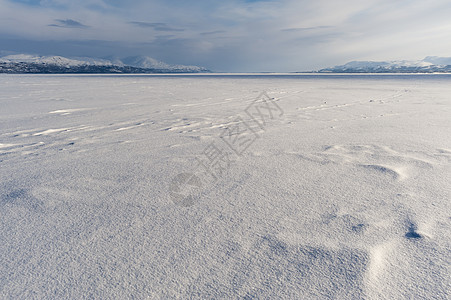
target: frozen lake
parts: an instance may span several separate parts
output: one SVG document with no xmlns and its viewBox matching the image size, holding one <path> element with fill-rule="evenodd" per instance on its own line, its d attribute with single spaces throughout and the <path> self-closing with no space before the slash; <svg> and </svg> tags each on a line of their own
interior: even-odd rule
<svg viewBox="0 0 451 300">
<path fill-rule="evenodd" d="M 62 299 L 66 298 L 125 299 L 211 298 L 218 299 L 254 298 L 317 299 L 446 299 L 451 289 L 450 269 L 451 253 L 451 75 L 253 75 L 102 75 L 0 75 L 0 299 Z"/>
</svg>

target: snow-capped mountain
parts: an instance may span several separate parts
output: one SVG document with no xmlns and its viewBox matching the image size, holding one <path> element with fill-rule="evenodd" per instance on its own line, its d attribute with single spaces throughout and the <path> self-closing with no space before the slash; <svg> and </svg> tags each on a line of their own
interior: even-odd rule
<svg viewBox="0 0 451 300">
<path fill-rule="evenodd" d="M 422 61 L 430 63 L 434 65 L 447 66 L 451 65 L 451 57 L 442 57 L 432 56 L 428 56 Z"/>
<path fill-rule="evenodd" d="M 60 56 L 40 56 L 24 54 L 17 54 L 0 57 L 0 73 L 186 73 L 209 72 L 204 68 L 195 66 L 171 65 L 146 56 L 130 57 L 123 60 L 117 59 L 112 60 L 82 57 L 67 58 Z"/>
<path fill-rule="evenodd" d="M 183 72 L 203 72 L 208 71 L 204 68 L 196 66 L 176 65 L 171 65 L 166 63 L 147 56 L 134 56 L 132 57 L 128 57 L 121 60 L 126 65 L 134 67 L 150 69 L 163 69 L 176 71 Z"/>
<path fill-rule="evenodd" d="M 100 59 L 88 58 L 84 57 L 80 58 L 68 58 L 60 56 L 40 56 L 24 54 L 19 54 L 15 55 L 11 55 L 5 56 L 0 58 L 0 63 L 29 63 L 40 64 L 55 65 L 69 67 L 86 65 L 101 66 L 109 65 L 113 65 L 111 61 Z"/>
<path fill-rule="evenodd" d="M 443 57 L 429 56 L 422 60 L 412 61 L 405 60 L 395 61 L 354 61 L 347 63 L 344 65 L 337 66 L 320 70 L 318 72 L 325 73 L 329 72 L 336 73 L 422 73 L 445 72 L 451 72 L 451 57 Z"/>
</svg>

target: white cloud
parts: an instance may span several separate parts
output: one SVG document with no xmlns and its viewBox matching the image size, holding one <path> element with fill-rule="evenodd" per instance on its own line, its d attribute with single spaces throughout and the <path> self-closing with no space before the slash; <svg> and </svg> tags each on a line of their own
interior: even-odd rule
<svg viewBox="0 0 451 300">
<path fill-rule="evenodd" d="M 0 0 L 0 36 L 25 40 L 40 41 L 52 40 L 63 44 L 67 41 L 108 41 L 116 47 L 105 47 L 104 55 L 120 55 L 127 50 L 132 54 L 146 54 L 175 63 L 201 64 L 215 70 L 236 71 L 291 71 L 312 69 L 357 59 L 409 59 L 432 55 L 449 56 L 451 27 L 451 2 L 447 0 L 402 0 L 398 1 L 380 0 L 351 0 L 345 1 L 323 0 L 312 1 L 298 0 L 262 1 L 252 2 L 240 0 L 224 1 L 196 1 L 168 0 L 149 1 L 139 0 L 123 2 L 118 1 L 84 0 L 79 1 L 57 0 L 41 1 L 41 6 L 20 4 L 5 0 Z M 57 20 L 72 20 L 90 27 L 74 26 L 49 26 Z M 96 48 L 95 54 L 100 52 L 100 43 L 92 43 Z M 89 52 L 89 46 L 84 46 L 82 51 Z"/>
</svg>

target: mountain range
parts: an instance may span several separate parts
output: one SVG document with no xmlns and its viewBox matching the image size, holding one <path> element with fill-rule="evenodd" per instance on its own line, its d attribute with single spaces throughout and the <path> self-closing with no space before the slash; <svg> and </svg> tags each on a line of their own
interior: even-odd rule
<svg viewBox="0 0 451 300">
<path fill-rule="evenodd" d="M 18 54 L 0 57 L 0 73 L 97 73 L 191 73 L 210 72 L 205 68 L 196 66 L 174 65 L 168 64 L 147 56 L 139 56 L 129 57 L 122 59 L 112 59 L 114 60 L 80 57 L 68 58 L 60 56 L 42 56 L 23 54 Z"/>
<path fill-rule="evenodd" d="M 428 56 L 422 60 L 412 61 L 405 60 L 397 61 L 353 61 L 336 67 L 322 69 L 316 72 L 323 73 L 451 73 L 451 57 L 446 57 Z"/>
<path fill-rule="evenodd" d="M 175 65 L 166 63 L 147 56 L 134 56 L 121 59 L 104 59 L 84 57 L 41 56 L 25 54 L 16 54 L 0 57 L 0 73 L 11 73 L 15 74 L 28 73 L 106 73 L 132 74 L 143 73 L 201 73 L 210 72 L 208 69 L 197 66 Z M 445 57 L 429 56 L 421 60 L 411 61 L 407 60 L 393 61 L 352 61 L 345 64 L 333 67 L 321 69 L 312 73 L 451 73 L 451 57 Z"/>
</svg>

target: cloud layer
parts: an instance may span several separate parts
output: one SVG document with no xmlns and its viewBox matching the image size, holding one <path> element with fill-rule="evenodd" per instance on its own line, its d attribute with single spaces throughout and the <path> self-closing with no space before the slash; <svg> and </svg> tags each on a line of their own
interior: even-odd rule
<svg viewBox="0 0 451 300">
<path fill-rule="evenodd" d="M 316 69 L 332 65 L 342 64 L 350 60 L 379 60 L 418 59 L 430 55 L 451 56 L 451 38 L 451 2 L 447 0 L 365 0 L 336 1 L 332 0 L 268 0 L 264 1 L 236 0 L 225 1 L 213 0 L 186 1 L 180 0 L 133 0 L 129 1 L 109 0 L 81 0 L 77 1 L 61 0 L 0 0 L 0 51 L 14 51 L 49 55 L 53 54 L 73 56 L 117 56 L 146 55 L 174 64 L 198 64 L 217 71 L 298 71 Z"/>
<path fill-rule="evenodd" d="M 55 19 L 56 23 L 57 24 L 49 24 L 48 26 L 58 27 L 69 28 L 84 28 L 89 27 L 77 21 L 70 19 L 63 20 L 59 19 Z"/>
</svg>

